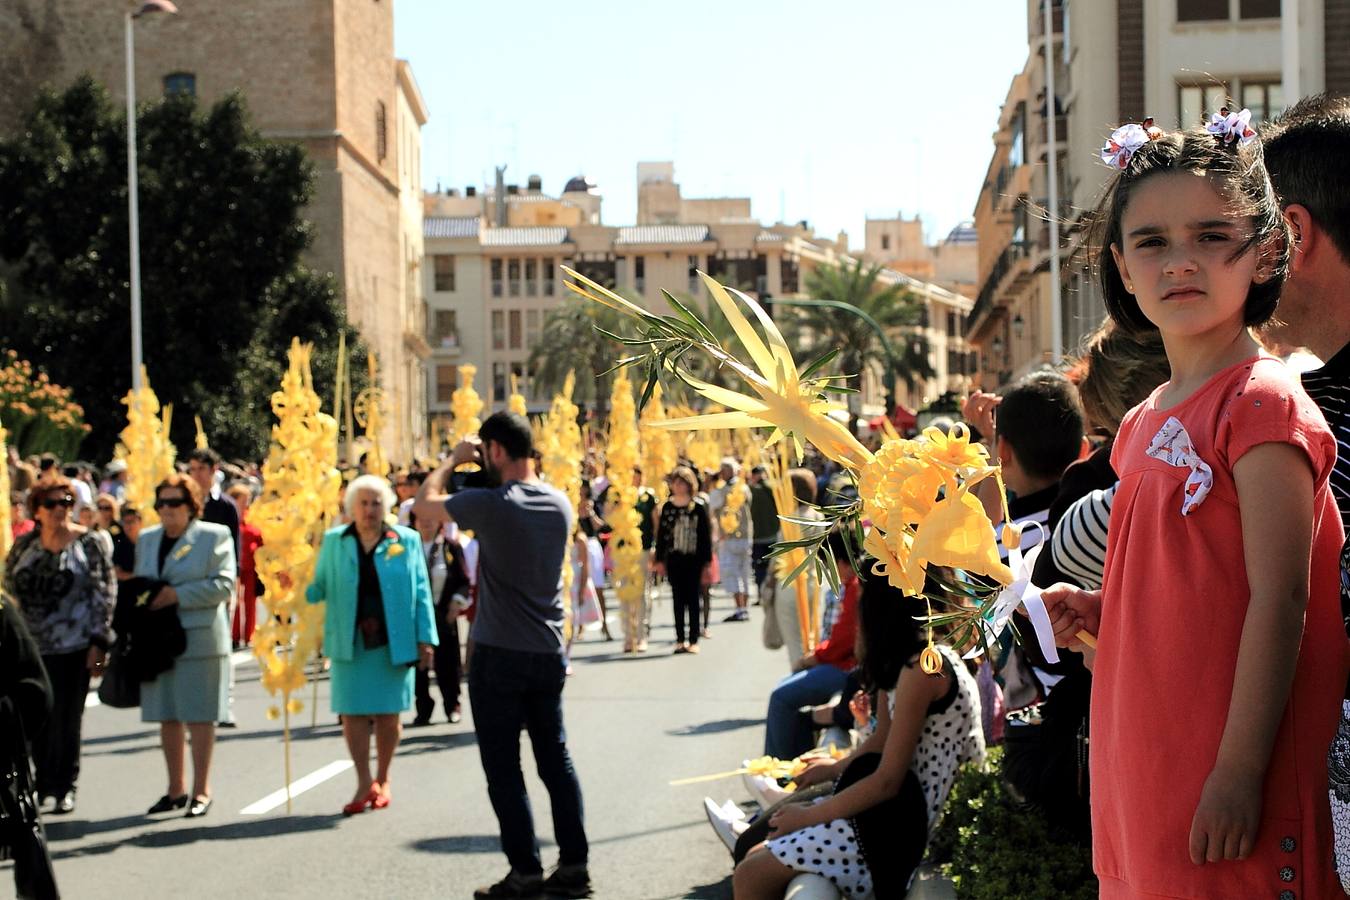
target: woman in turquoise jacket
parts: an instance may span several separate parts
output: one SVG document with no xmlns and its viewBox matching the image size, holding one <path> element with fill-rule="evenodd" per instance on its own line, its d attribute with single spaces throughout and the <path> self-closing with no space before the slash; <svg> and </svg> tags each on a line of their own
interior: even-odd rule
<svg viewBox="0 0 1350 900">
<path fill-rule="evenodd" d="M 433 601 L 420 536 L 412 529 L 385 523 L 395 499 L 386 480 L 369 474 L 351 482 L 343 502 L 350 523 L 325 532 L 313 580 L 305 594 L 310 603 L 325 603 L 324 648 L 332 662 L 330 686 L 333 711 L 339 715 L 357 776 L 357 792 L 342 813 L 350 815 L 390 805 L 389 768 L 401 735 L 400 715 L 413 704 L 414 668 L 430 668 L 437 639 Z M 372 779 L 369 760 L 372 729 L 376 739 L 377 771 Z"/>
</svg>

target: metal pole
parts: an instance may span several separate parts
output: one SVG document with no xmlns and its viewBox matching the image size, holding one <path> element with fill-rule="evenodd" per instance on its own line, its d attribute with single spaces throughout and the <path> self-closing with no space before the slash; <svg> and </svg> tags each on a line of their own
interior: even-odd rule
<svg viewBox="0 0 1350 900">
<path fill-rule="evenodd" d="M 1283 95 L 1290 105 L 1302 96 L 1301 83 L 1301 54 L 1299 26 L 1300 13 L 1298 0 L 1284 0 L 1281 5 L 1282 30 L 1282 83 Z M 1265 111 L 1267 115 L 1274 115 L 1275 109 Z"/>
<path fill-rule="evenodd" d="M 125 17 L 126 88 L 127 118 L 127 163 L 129 226 L 129 249 L 132 362 L 132 389 L 140 389 L 143 364 L 140 267 L 137 155 L 135 100 L 133 16 L 129 10 Z"/>
<path fill-rule="evenodd" d="M 1051 302 L 1052 362 L 1056 366 L 1061 363 L 1063 356 L 1062 310 L 1061 305 L 1059 204 L 1057 146 L 1057 116 L 1055 106 L 1055 77 L 1053 9 L 1053 0 L 1042 0 L 1045 38 L 1044 48 L 1046 92 L 1046 135 L 1048 170 L 1049 265 Z"/>
</svg>

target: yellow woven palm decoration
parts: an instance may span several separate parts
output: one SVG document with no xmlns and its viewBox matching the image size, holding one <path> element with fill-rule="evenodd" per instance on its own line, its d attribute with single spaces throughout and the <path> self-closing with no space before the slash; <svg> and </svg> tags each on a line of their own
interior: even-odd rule
<svg viewBox="0 0 1350 900">
<path fill-rule="evenodd" d="M 959 425 L 947 433 L 929 427 L 920 441 L 888 440 L 875 455 L 827 413 L 842 407 L 824 397 L 837 376 L 813 372 L 826 358 L 806 370 L 800 369 L 776 324 L 755 299 L 700 273 L 706 287 L 730 324 L 748 360 L 743 361 L 717 342 L 702 324 L 686 310 L 684 320 L 663 319 L 568 268 L 568 289 L 634 319 L 643 329 L 650 351 L 648 365 L 660 365 L 709 401 L 732 411 L 664 421 L 662 427 L 703 431 L 710 429 L 773 428 L 766 447 L 786 439 L 800 461 L 805 442 L 845 468 L 858 484 L 862 518 L 873 522 L 864 548 L 879 559 L 874 570 L 909 595 L 924 594 L 925 574 L 948 567 L 990 578 L 1000 586 L 1012 583 L 1012 571 L 1000 561 L 990 522 L 972 491 L 979 482 L 990 475 L 999 480 L 999 495 L 1005 495 L 999 469 Z M 696 377 L 673 360 L 693 348 L 739 379 L 747 392 L 714 385 Z M 946 620 L 966 630 L 989 611 L 998 592 L 970 588 L 970 596 L 979 601 L 946 616 Z"/>
<path fill-rule="evenodd" d="M 167 407 L 161 412 L 160 402 L 151 387 L 146 370 L 141 368 L 141 388 L 130 391 L 122 402 L 128 406 L 128 424 L 119 435 L 120 441 L 114 451 L 114 456 L 127 464 L 127 477 L 123 503 L 137 508 L 145 525 L 157 524 L 159 520 L 153 506 L 155 486 L 174 471 L 175 450 L 168 437 L 171 408 Z"/>
<path fill-rule="evenodd" d="M 772 560 L 778 580 L 780 602 L 787 602 L 786 588 L 791 590 L 796 605 L 803 652 L 811 652 L 815 649 L 820 601 L 821 585 L 813 569 L 807 565 L 806 549 L 795 546 Z M 780 443 L 771 457 L 773 475 L 772 490 L 776 509 L 780 519 L 781 541 L 787 543 L 799 542 L 805 537 L 810 526 L 801 525 L 797 502 L 788 473 L 790 467 L 786 447 Z"/>
<path fill-rule="evenodd" d="M 278 420 L 272 429 L 271 447 L 263 469 L 263 493 L 250 510 L 249 521 L 260 529 L 264 543 L 256 552 L 256 571 L 266 591 L 260 596 L 268 614 L 260 618 L 253 640 L 253 652 L 260 665 L 262 687 L 280 702 L 268 710 L 269 719 L 283 718 L 286 743 L 286 782 L 290 784 L 289 716 L 304 708 L 297 696 L 306 684 L 305 665 L 317 652 L 322 637 L 324 606 L 306 603 L 305 590 L 312 579 L 324 529 L 336 510 L 341 477 L 337 468 L 337 421 L 320 410 L 320 400 L 313 388 L 310 367 L 312 346 L 293 339 L 280 389 L 272 395 L 272 409 Z"/>
<path fill-rule="evenodd" d="M 610 536 L 617 595 L 621 603 L 626 649 L 632 650 L 642 638 L 641 608 L 646 584 L 646 573 L 643 561 L 640 515 L 636 508 L 638 489 L 633 483 L 635 470 L 640 460 L 639 437 L 631 382 L 621 370 L 613 380 L 608 426 L 607 461 L 611 502 L 606 513 L 607 520 L 614 529 Z"/>
<path fill-rule="evenodd" d="M 510 376 L 510 393 L 507 403 L 507 409 L 511 412 L 524 416 L 528 416 L 528 410 L 525 397 L 519 391 L 518 377 L 514 372 Z"/>
<path fill-rule="evenodd" d="M 209 442 L 204 430 L 203 424 L 200 415 L 194 415 L 195 433 L 195 445 L 196 449 L 207 449 L 209 446 Z"/>
<path fill-rule="evenodd" d="M 461 386 L 452 393 L 451 406 L 453 417 L 451 427 L 450 440 L 452 447 L 469 435 L 477 433 L 481 425 L 480 416 L 484 403 L 474 388 L 473 383 L 478 368 L 470 363 L 457 367 Z"/>
<path fill-rule="evenodd" d="M 571 507 L 574 522 L 580 502 L 582 443 L 581 432 L 577 425 L 578 408 L 571 400 L 575 382 L 574 374 L 569 372 L 565 379 L 562 391 L 554 396 L 550 409 L 541 422 L 539 447 L 542 457 L 542 472 L 544 479 L 565 494 Z M 571 601 L 574 576 L 572 565 L 573 541 L 570 533 L 565 544 L 562 571 L 565 637 L 570 639 L 573 618 Z"/>
<path fill-rule="evenodd" d="M 666 418 L 661 387 L 657 383 L 642 413 L 639 427 L 643 458 L 644 480 L 655 492 L 658 503 L 662 503 L 668 498 L 669 490 L 665 478 L 676 466 L 678 461 L 675 436 L 669 431 L 655 425 Z"/>
</svg>

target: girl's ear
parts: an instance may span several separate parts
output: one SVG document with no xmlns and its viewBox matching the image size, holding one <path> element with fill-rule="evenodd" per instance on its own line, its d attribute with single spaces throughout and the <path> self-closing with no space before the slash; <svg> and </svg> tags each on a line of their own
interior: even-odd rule
<svg viewBox="0 0 1350 900">
<path fill-rule="evenodd" d="M 1122 283 L 1126 291 L 1132 295 L 1134 292 L 1134 287 L 1128 273 L 1124 258 L 1117 243 L 1112 243 L 1110 246 L 1111 253 Z"/>
</svg>

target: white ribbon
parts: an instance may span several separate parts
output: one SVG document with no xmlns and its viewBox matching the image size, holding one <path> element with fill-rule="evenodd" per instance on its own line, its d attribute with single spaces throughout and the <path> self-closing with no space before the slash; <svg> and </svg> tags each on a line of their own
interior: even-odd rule
<svg viewBox="0 0 1350 900">
<path fill-rule="evenodd" d="M 1249 109 L 1244 108 L 1238 112 L 1227 113 L 1226 109 L 1212 115 L 1211 120 L 1206 126 L 1207 131 L 1219 137 L 1227 144 L 1231 144 L 1236 140 L 1243 145 L 1249 143 L 1257 138 L 1257 133 L 1250 126 L 1252 114 Z"/>
<path fill-rule="evenodd" d="M 1107 165 L 1115 169 L 1122 170 L 1126 168 L 1131 157 L 1151 139 L 1148 133 L 1140 124 L 1130 123 L 1116 129 L 1101 149 L 1101 160 Z"/>
<path fill-rule="evenodd" d="M 1049 538 L 1044 527 L 1039 522 L 1029 522 L 1041 531 L 1041 541 L 1022 556 L 1020 535 L 1017 547 L 1008 547 L 1008 564 L 1015 574 L 1014 581 L 1001 591 L 988 617 L 981 620 L 987 643 L 993 644 L 1006 629 L 1018 605 L 1024 608 L 1036 634 L 1041 652 L 1047 662 L 1053 664 L 1060 661 L 1049 616 L 1041 596 L 1042 589 L 1032 584 L 1032 576 L 1037 558 Z M 983 652 L 983 647 L 978 644 L 965 654 L 964 658 L 972 658 Z"/>
<path fill-rule="evenodd" d="M 1179 468 L 1186 468 L 1190 470 L 1184 486 L 1181 514 L 1188 517 L 1205 499 L 1213 486 L 1213 470 L 1196 452 L 1193 442 L 1183 424 L 1175 417 L 1169 417 L 1152 439 L 1145 455 Z"/>
</svg>

